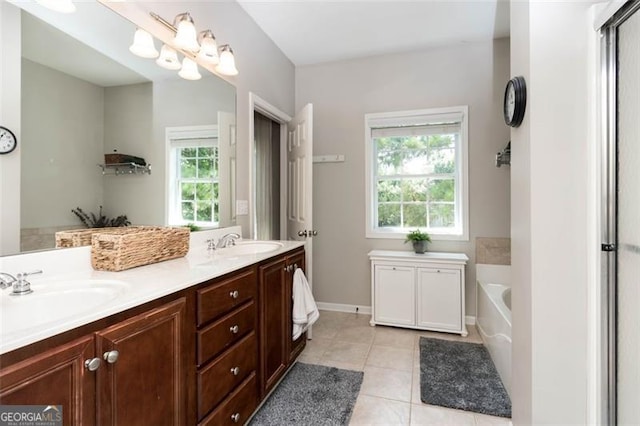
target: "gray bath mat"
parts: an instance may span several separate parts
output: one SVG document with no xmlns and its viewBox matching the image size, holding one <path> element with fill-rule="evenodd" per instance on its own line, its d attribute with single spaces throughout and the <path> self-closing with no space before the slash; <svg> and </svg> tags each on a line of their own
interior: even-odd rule
<svg viewBox="0 0 640 426">
<path fill-rule="evenodd" d="M 503 417 L 511 417 L 511 402 L 486 348 L 480 344 L 434 339 L 420 337 L 420 373 L 421 399 L 424 403 Z"/>
<path fill-rule="evenodd" d="M 297 363 L 288 374 L 253 418 L 249 425 L 294 425 L 299 426 L 310 425 L 348 425 L 363 379 L 363 372 L 352 371 L 317 365 Z"/>
</svg>

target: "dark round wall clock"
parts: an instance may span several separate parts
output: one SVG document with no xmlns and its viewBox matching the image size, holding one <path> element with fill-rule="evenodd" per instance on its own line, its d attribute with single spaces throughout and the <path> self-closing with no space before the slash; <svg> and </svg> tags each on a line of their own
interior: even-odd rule
<svg viewBox="0 0 640 426">
<path fill-rule="evenodd" d="M 517 127 L 522 123 L 524 116 L 526 105 L 526 85 L 524 77 L 520 76 L 516 76 L 509 81 L 506 86 L 504 98 L 503 111 L 505 123 L 509 126 L 513 127 Z"/>
<path fill-rule="evenodd" d="M 7 154 L 11 152 L 16 148 L 17 144 L 17 139 L 15 135 L 8 129 L 0 125 L 0 154 Z"/>
</svg>

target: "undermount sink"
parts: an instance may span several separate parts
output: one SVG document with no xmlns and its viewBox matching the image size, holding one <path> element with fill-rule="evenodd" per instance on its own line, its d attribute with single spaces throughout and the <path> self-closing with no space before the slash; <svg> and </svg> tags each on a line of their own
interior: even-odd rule
<svg viewBox="0 0 640 426">
<path fill-rule="evenodd" d="M 264 241 L 245 240 L 236 242 L 236 245 L 217 250 L 220 255 L 238 256 L 241 255 L 253 255 L 271 252 L 283 248 L 283 243 L 272 241 Z"/>
<path fill-rule="evenodd" d="M 113 280 L 90 280 L 50 281 L 34 281 L 31 286 L 33 293 L 27 295 L 15 296 L 10 296 L 11 288 L 4 290 L 0 298 L 2 334 L 11 334 L 58 321 L 94 310 L 100 306 L 116 299 L 125 294 L 129 285 L 123 281 Z"/>
</svg>

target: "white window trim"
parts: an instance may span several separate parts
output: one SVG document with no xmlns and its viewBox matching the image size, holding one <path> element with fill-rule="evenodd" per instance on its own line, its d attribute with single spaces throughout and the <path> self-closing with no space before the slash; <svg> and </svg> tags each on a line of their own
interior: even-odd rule
<svg viewBox="0 0 640 426">
<path fill-rule="evenodd" d="M 177 192 L 177 188 L 175 180 L 173 180 L 176 161 L 175 152 L 172 148 L 176 141 L 195 139 L 206 139 L 213 138 L 218 139 L 219 135 L 218 125 L 202 125 L 198 126 L 190 126 L 168 127 L 165 130 L 165 157 L 166 161 L 165 168 L 166 172 L 165 181 L 165 210 L 166 224 L 169 226 L 179 226 L 188 224 L 189 222 L 176 219 L 181 216 L 174 210 L 177 208 L 174 203 Z M 195 225 L 204 226 L 209 226 L 209 222 L 205 223 L 201 222 L 192 221 Z"/>
<path fill-rule="evenodd" d="M 440 233 L 431 229 L 430 234 L 432 240 L 442 240 L 469 241 L 469 189 L 468 177 L 469 173 L 468 162 L 468 105 L 460 106 L 380 113 L 373 113 L 365 114 L 365 155 L 366 207 L 365 230 L 366 238 L 397 239 L 405 239 L 407 231 L 396 229 L 383 230 L 375 228 L 375 215 L 373 191 L 373 176 L 374 172 L 373 143 L 371 135 L 373 128 L 392 124 L 413 125 L 425 124 L 421 117 L 428 116 L 447 118 L 454 117 L 460 119 L 460 143 L 456 154 L 461 156 L 461 166 L 457 178 L 460 183 L 459 204 L 462 208 L 461 217 L 462 232 L 460 234 Z"/>
</svg>

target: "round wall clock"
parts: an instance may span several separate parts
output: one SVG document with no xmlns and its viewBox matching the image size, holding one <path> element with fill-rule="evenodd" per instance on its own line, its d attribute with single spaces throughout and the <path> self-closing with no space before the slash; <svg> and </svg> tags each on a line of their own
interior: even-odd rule
<svg viewBox="0 0 640 426">
<path fill-rule="evenodd" d="M 0 125 L 0 154 L 7 154 L 11 152 L 16 148 L 17 144 L 17 140 L 14 134 L 8 129 Z"/>
<path fill-rule="evenodd" d="M 508 82 L 505 90 L 503 110 L 505 123 L 509 126 L 514 127 L 518 127 L 523 121 L 526 105 L 526 85 L 524 77 L 518 76 L 513 78 Z"/>
</svg>

